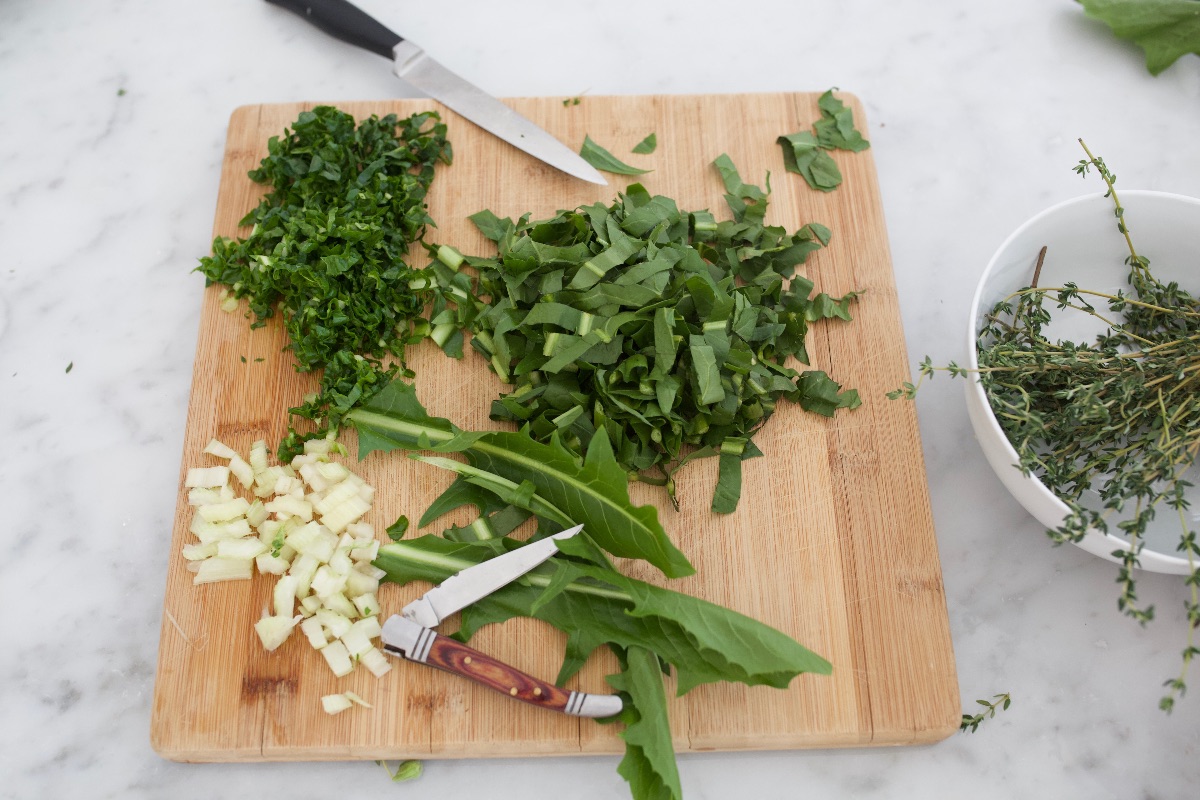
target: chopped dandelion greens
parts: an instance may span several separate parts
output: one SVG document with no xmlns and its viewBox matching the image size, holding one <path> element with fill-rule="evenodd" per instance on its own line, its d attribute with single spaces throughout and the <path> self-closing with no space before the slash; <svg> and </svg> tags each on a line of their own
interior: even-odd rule
<svg viewBox="0 0 1200 800">
<path fill-rule="evenodd" d="M 824 319 L 849 320 L 854 291 L 838 298 L 814 292 L 815 282 L 795 271 L 811 253 L 827 245 L 831 232 L 817 223 L 805 225 L 793 233 L 765 223 L 768 192 L 743 182 L 727 155 L 713 162 L 725 185 L 732 220 L 717 222 L 708 211 L 682 212 L 673 201 L 632 183 L 613 205 L 595 204 L 539 221 L 502 219 L 486 209 L 470 217 L 484 236 L 497 243 L 496 256 L 467 258 L 479 275 L 472 303 L 460 303 L 457 317 L 472 333 L 471 344 L 513 390 L 493 403 L 491 418 L 524 425 L 538 442 L 556 437 L 577 455 L 586 452 L 598 430 L 605 430 L 622 468 L 648 482 L 663 484 L 674 500 L 674 473 L 693 456 L 721 455 L 721 471 L 712 510 L 733 512 L 740 494 L 741 461 L 761 454 L 749 439 L 769 419 L 781 398 L 824 416 L 859 405 L 857 391 L 843 389 L 824 372 L 787 367 L 789 357 L 808 364 L 805 337 L 811 323 Z"/>
</svg>

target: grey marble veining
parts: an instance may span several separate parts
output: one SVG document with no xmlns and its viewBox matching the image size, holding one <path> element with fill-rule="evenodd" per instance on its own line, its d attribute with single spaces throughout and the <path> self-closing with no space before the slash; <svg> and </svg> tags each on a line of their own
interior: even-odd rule
<svg viewBox="0 0 1200 800">
<path fill-rule="evenodd" d="M 148 734 L 163 585 L 202 282 L 191 270 L 207 250 L 229 112 L 245 103 L 413 96 L 380 58 L 331 41 L 268 3 L 9 0 L 0 4 L 0 414 L 5 423 L 0 478 L 6 512 L 0 531 L 0 798 L 211 798 L 237 793 L 298 798 L 336 796 L 352 786 L 369 796 L 475 798 L 483 785 L 494 798 L 624 798 L 628 792 L 609 757 L 430 762 L 419 782 L 394 788 L 372 763 L 187 765 L 163 761 L 150 749 Z M 963 359 L 967 304 L 990 253 L 1015 226 L 1051 203 L 1098 189 L 1072 174 L 1081 135 L 1115 168 L 1123 185 L 1200 196 L 1200 59 L 1189 57 L 1155 79 L 1143 69 L 1138 51 L 1083 16 L 1075 2 L 787 2 L 658 4 L 615 0 L 598 7 L 541 0 L 516 5 L 455 0 L 426 4 L 361 3 L 458 73 L 500 96 L 747 92 L 841 88 L 863 99 L 882 191 L 910 358 Z M 1176 673 L 1184 636 L 1181 578 L 1145 574 L 1141 594 L 1159 608 L 1156 622 L 1142 630 L 1116 612 L 1113 566 L 1073 548 L 1052 548 L 1039 527 L 1004 491 L 973 442 L 960 386 L 941 379 L 924 388 L 918 404 L 964 705 L 1009 690 L 1014 706 L 970 735 L 959 734 L 936 746 L 902 749 L 684 755 L 679 762 L 688 798 L 1062 798 L 1170 800 L 1200 796 L 1200 697 L 1185 698 L 1171 717 L 1156 710 L 1160 681 Z"/>
</svg>

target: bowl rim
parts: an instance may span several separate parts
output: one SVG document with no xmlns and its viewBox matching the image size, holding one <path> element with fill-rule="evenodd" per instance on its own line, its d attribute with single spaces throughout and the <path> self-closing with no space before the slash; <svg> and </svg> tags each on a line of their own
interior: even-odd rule
<svg viewBox="0 0 1200 800">
<path fill-rule="evenodd" d="M 984 289 L 996 269 L 1001 257 L 1018 237 L 1047 218 L 1075 205 L 1102 201 L 1107 204 L 1112 202 L 1107 194 L 1092 193 L 1058 202 L 1033 215 L 1009 234 L 995 250 L 978 281 L 972 298 L 967 328 L 967 361 L 973 377 L 967 381 L 967 390 L 986 412 L 983 423 L 1014 466 L 1019 465 L 1019 456 L 997 420 L 980 381 L 974 372 L 978 367 L 976 344 Z M 1144 548 L 1139 555 L 1141 568 L 1148 571 L 1189 572 L 1189 562 L 1187 558 Z M 1109 533 L 1089 528 L 1087 536 L 1094 537 L 1098 545 L 1089 547 L 1080 542 L 1073 542 L 1089 552 L 1113 560 L 1108 551 L 1129 546 L 1126 541 Z M 1200 206 L 1200 198 L 1154 190 L 1124 189 L 1119 192 L 1125 207 L 1129 198 L 1150 197 Z M 1060 510 L 1064 520 L 1069 513 L 1069 507 L 1036 476 L 1021 474 L 1031 489 L 1041 497 L 1043 504 L 1049 504 Z"/>
</svg>

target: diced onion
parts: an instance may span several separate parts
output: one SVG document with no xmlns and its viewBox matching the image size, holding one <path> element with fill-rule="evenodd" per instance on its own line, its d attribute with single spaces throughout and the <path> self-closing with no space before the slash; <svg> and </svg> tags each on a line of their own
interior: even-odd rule
<svg viewBox="0 0 1200 800">
<path fill-rule="evenodd" d="M 379 585 L 379 580 L 365 574 L 358 569 L 352 569 L 346 576 L 345 592 L 352 600 L 356 597 L 366 594 L 371 594 L 377 592 Z"/>
<path fill-rule="evenodd" d="M 207 543 L 225 539 L 239 538 L 248 535 L 251 531 L 249 523 L 245 518 L 240 518 L 218 523 L 204 521 L 196 516 L 189 530 L 202 542 Z"/>
<path fill-rule="evenodd" d="M 346 480 L 350 473 L 348 469 L 339 463 L 333 462 L 318 462 L 314 466 L 317 473 L 328 483 L 338 483 Z"/>
<path fill-rule="evenodd" d="M 348 691 L 342 694 L 345 697 L 356 704 L 366 708 L 373 708 L 370 704 L 354 692 Z"/>
<path fill-rule="evenodd" d="M 338 505 L 328 512 L 323 512 L 322 523 L 333 533 L 340 533 L 349 524 L 358 520 L 371 508 L 371 504 L 360 497 L 356 492 L 353 496 Z"/>
<path fill-rule="evenodd" d="M 372 649 L 373 645 L 370 639 L 363 630 L 352 625 L 350 629 L 340 638 L 340 640 L 351 656 L 360 656 L 368 651 Z"/>
<path fill-rule="evenodd" d="M 326 597 L 322 598 L 325 607 L 335 611 L 350 619 L 358 615 L 358 611 L 355 605 L 341 592 L 336 592 Z"/>
<path fill-rule="evenodd" d="M 276 615 L 291 615 L 294 610 L 299 586 L 299 577 L 292 575 L 284 575 L 277 581 L 273 591 L 273 602 Z"/>
<path fill-rule="evenodd" d="M 230 558 L 215 556 L 195 563 L 199 565 L 193 580 L 195 584 L 209 583 L 230 580 L 237 580 L 250 579 L 252 575 L 253 559 Z"/>
<path fill-rule="evenodd" d="M 272 513 L 282 513 L 298 517 L 307 523 L 311 521 L 313 516 L 313 506 L 303 499 L 298 499 L 290 495 L 285 494 L 279 496 L 264 505 L 266 510 Z M 285 477 L 280 480 L 290 480 Z"/>
<path fill-rule="evenodd" d="M 358 495 L 358 486 L 344 480 L 324 496 L 321 500 L 314 504 L 316 511 L 323 515 L 327 515 L 343 503 Z"/>
<path fill-rule="evenodd" d="M 353 704 L 351 700 L 344 694 L 324 695 L 321 700 L 324 711 L 330 715 L 334 715 L 351 708 Z"/>
<path fill-rule="evenodd" d="M 347 648 L 339 641 L 332 641 L 319 651 L 324 657 L 330 668 L 337 677 L 342 677 L 350 673 L 353 667 Z"/>
<path fill-rule="evenodd" d="M 190 561 L 196 561 L 208 558 L 217 555 L 218 542 L 210 542 L 208 543 L 196 543 L 185 545 L 182 551 L 184 558 Z"/>
<path fill-rule="evenodd" d="M 266 470 L 268 467 L 268 452 L 266 442 L 262 440 L 257 440 L 251 446 L 248 460 L 256 474 Z"/>
<path fill-rule="evenodd" d="M 250 525 L 256 528 L 260 528 L 264 523 L 268 521 L 269 513 L 261 500 L 256 498 L 250 505 L 245 515 Z"/>
<path fill-rule="evenodd" d="M 202 505 L 197 507 L 196 514 L 205 521 L 212 522 L 221 522 L 231 520 L 237 517 L 244 516 L 250 505 L 248 501 L 239 497 L 226 502 Z"/>
<path fill-rule="evenodd" d="M 345 455 L 345 448 L 328 439 L 310 440 L 290 464 L 270 465 L 265 441 L 254 441 L 246 458 L 215 438 L 204 447 L 205 454 L 224 460 L 227 465 L 194 467 L 187 471 L 184 482 L 193 515 L 189 528 L 197 541 L 184 545 L 182 553 L 197 584 L 250 579 L 255 572 L 277 575 L 270 608 L 253 626 L 266 651 L 278 650 L 298 625 L 310 646 L 319 651 L 336 677 L 347 675 L 360 663 L 379 678 L 393 667 L 376 644 L 381 633 L 377 592 L 385 572 L 372 564 L 380 547 L 373 525 L 362 520 L 371 508 L 376 490 L 344 465 L 329 460 L 332 454 Z M 354 704 L 372 706 L 352 691 L 321 698 L 328 713 L 338 713 Z M 238 485 L 251 499 L 239 495 Z"/>
<path fill-rule="evenodd" d="M 242 485 L 244 487 L 248 489 L 252 487 L 254 480 L 254 471 L 250 464 L 239 456 L 235 455 L 229 460 L 229 469 Z"/>
<path fill-rule="evenodd" d="M 378 678 L 380 678 L 392 669 L 392 664 L 377 647 L 359 656 L 359 662 L 363 665 L 374 675 Z"/>
<path fill-rule="evenodd" d="M 218 488 L 228 484 L 230 472 L 229 467 L 219 466 L 220 467 L 197 468 L 189 468 L 185 478 L 185 488 Z"/>
<path fill-rule="evenodd" d="M 286 573 L 290 564 L 286 559 L 279 557 L 273 556 L 268 553 L 264 553 L 256 557 L 255 564 L 260 573 L 277 575 L 281 576 Z"/>
<path fill-rule="evenodd" d="M 367 593 L 354 597 L 352 601 L 360 614 L 365 617 L 379 614 L 379 605 L 374 593 Z"/>
<path fill-rule="evenodd" d="M 368 637 L 373 639 L 379 637 L 382 632 L 382 626 L 379 621 L 377 616 L 371 616 L 355 621 L 353 626 L 364 632 Z"/>
<path fill-rule="evenodd" d="M 233 539 L 222 539 L 217 542 L 217 556 L 227 558 L 244 559 L 248 561 L 254 559 L 267 551 L 267 546 L 255 537 L 244 537 Z"/>
<path fill-rule="evenodd" d="M 316 618 L 326 629 L 332 638 L 339 638 L 349 631 L 354 623 L 346 616 L 326 608 L 322 608 L 316 612 Z"/>
<path fill-rule="evenodd" d="M 319 619 L 315 615 L 300 623 L 300 629 L 306 636 L 314 649 L 319 649 L 325 646 L 328 642 L 324 629 Z"/>
<path fill-rule="evenodd" d="M 343 590 L 346 583 L 346 576 L 337 574 L 327 565 L 322 565 L 317 570 L 313 578 L 311 586 L 311 591 L 323 600 L 327 600 L 330 596 Z"/>
<path fill-rule="evenodd" d="M 301 618 L 297 617 L 275 615 L 262 617 L 255 625 L 255 629 L 266 650 L 273 651 L 283 644 L 290 635 L 292 630 Z"/>
<path fill-rule="evenodd" d="M 323 608 L 322 600 L 314 595 L 308 595 L 300 600 L 300 606 L 302 611 L 310 615 L 314 614 Z"/>
<path fill-rule="evenodd" d="M 213 437 L 204 448 L 203 453 L 210 454 L 227 460 L 239 457 L 237 451 Z"/>
</svg>

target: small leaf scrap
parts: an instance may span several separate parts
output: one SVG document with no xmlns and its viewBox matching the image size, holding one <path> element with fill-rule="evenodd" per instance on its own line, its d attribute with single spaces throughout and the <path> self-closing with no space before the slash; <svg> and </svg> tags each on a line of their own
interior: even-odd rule
<svg viewBox="0 0 1200 800">
<path fill-rule="evenodd" d="M 657 146 L 656 133 L 652 132 L 633 148 L 632 152 L 636 154 L 649 154 L 654 152 Z"/>
<path fill-rule="evenodd" d="M 610 152 L 586 135 L 580 154 L 585 160 L 595 168 L 615 174 L 628 175 L 636 175 L 645 174 L 651 170 L 641 169 L 629 165 L 619 160 Z"/>
<path fill-rule="evenodd" d="M 835 149 L 856 152 L 869 148 L 869 142 L 854 127 L 852 111 L 834 96 L 831 88 L 817 100 L 821 118 L 814 123 L 812 131 L 802 131 L 777 137 L 777 141 L 782 147 L 785 169 L 789 172 L 800 174 L 812 188 L 827 192 L 832 191 L 843 182 L 839 167 L 827 151 Z"/>
</svg>

